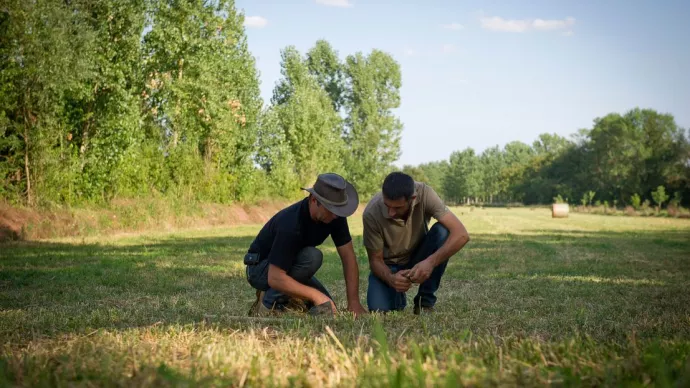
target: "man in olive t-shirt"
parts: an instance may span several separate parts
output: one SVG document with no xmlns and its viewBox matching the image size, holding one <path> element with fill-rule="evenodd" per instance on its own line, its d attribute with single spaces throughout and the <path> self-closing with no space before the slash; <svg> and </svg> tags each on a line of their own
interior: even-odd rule
<svg viewBox="0 0 690 388">
<path fill-rule="evenodd" d="M 423 311 L 431 312 L 436 302 L 436 293 L 449 258 L 463 247 L 469 240 L 468 232 L 460 221 L 448 208 L 433 189 L 424 183 L 414 181 L 410 176 L 400 172 L 395 172 L 388 175 L 383 182 L 382 189 L 368 204 L 363 215 L 363 241 L 368 253 L 371 272 L 367 294 L 367 302 L 370 311 L 380 311 L 403 310 L 406 305 L 406 293 L 413 283 L 419 284 L 419 290 L 414 299 L 414 313 L 419 314 Z M 429 231 L 428 224 L 432 217 L 438 221 Z"/>
</svg>

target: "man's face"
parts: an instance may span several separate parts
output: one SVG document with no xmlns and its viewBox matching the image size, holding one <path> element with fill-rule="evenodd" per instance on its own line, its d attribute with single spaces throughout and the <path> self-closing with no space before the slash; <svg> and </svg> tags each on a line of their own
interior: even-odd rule
<svg viewBox="0 0 690 388">
<path fill-rule="evenodd" d="M 315 212 L 314 213 L 316 221 L 321 223 L 328 224 L 335 220 L 338 216 L 334 214 L 327 209 L 314 198 L 312 198 L 313 204 L 315 208 Z"/>
<path fill-rule="evenodd" d="M 395 219 L 402 219 L 406 217 L 409 213 L 414 196 L 407 200 L 405 198 L 401 198 L 396 200 L 387 199 L 384 195 L 383 200 L 388 212 L 388 216 Z"/>
</svg>

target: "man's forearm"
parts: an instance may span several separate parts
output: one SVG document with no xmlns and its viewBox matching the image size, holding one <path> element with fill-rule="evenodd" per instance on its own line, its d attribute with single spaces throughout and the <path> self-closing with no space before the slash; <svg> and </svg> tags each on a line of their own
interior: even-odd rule
<svg viewBox="0 0 690 388">
<path fill-rule="evenodd" d="M 358 265 L 355 258 L 349 258 L 342 261 L 343 265 L 343 271 L 345 279 L 346 285 L 346 291 L 348 303 L 354 301 L 359 301 L 359 274 Z"/>
<path fill-rule="evenodd" d="M 375 259 L 370 261 L 370 268 L 373 273 L 376 276 L 387 284 L 390 284 L 390 280 L 392 273 L 390 269 L 383 260 Z"/>
<path fill-rule="evenodd" d="M 277 274 L 279 275 L 269 276 L 268 282 L 270 287 L 283 293 L 288 295 L 306 300 L 313 301 L 323 294 L 316 289 L 305 285 L 295 280 L 287 274 Z"/>
<path fill-rule="evenodd" d="M 436 252 L 429 256 L 428 260 L 432 260 L 434 267 L 438 266 L 450 258 L 454 254 L 458 252 L 469 240 L 468 236 L 460 233 L 455 234 L 451 234 L 445 242 Z"/>
</svg>

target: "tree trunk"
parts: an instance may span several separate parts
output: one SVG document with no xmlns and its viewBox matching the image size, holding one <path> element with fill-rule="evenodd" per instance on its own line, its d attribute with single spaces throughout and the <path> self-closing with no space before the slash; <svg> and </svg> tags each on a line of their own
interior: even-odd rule
<svg viewBox="0 0 690 388">
<path fill-rule="evenodd" d="M 26 181 L 27 185 L 26 194 L 27 206 L 32 207 L 34 203 L 33 194 L 31 187 L 30 168 L 30 157 L 29 159 L 30 143 L 29 130 L 32 124 L 32 122 L 29 109 L 27 107 L 29 103 L 30 99 L 30 88 L 25 95 L 24 108 L 24 119 L 25 123 L 24 128 L 25 155 L 24 157 L 25 169 Z"/>
<path fill-rule="evenodd" d="M 25 164 L 25 171 L 27 187 L 27 203 L 30 208 L 34 205 L 33 195 L 31 187 L 30 170 L 29 161 L 30 163 L 29 154 L 29 138 L 28 123 L 26 123 L 25 128 L 24 138 L 25 142 L 25 156 L 24 160 Z"/>
<path fill-rule="evenodd" d="M 172 140 L 173 148 L 177 147 L 179 137 L 177 127 L 178 123 L 176 122 L 179 120 L 175 120 L 172 124 L 173 139 Z M 183 77 L 183 68 L 184 60 L 182 57 L 178 62 L 178 81 L 181 81 Z M 178 96 L 175 110 L 175 114 L 176 118 L 180 113 L 180 102 L 181 98 Z"/>
</svg>

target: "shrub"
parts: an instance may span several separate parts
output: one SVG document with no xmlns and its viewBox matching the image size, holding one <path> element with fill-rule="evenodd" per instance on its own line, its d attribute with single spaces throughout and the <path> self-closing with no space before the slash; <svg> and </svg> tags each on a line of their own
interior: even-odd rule
<svg viewBox="0 0 690 388">
<path fill-rule="evenodd" d="M 559 204 L 563 203 L 567 203 L 567 200 L 564 200 L 560 194 L 557 195 L 557 196 L 553 198 L 554 203 Z"/>
<path fill-rule="evenodd" d="M 657 205 L 657 212 L 659 211 L 664 202 L 665 202 L 669 199 L 669 195 L 665 192 L 665 190 L 664 186 L 658 186 L 656 191 L 652 192 L 652 197 L 654 201 Z"/>
<path fill-rule="evenodd" d="M 639 210 L 641 205 L 641 199 L 639 195 L 637 194 L 633 194 L 631 197 L 631 203 L 632 207 L 636 210 Z"/>
</svg>

